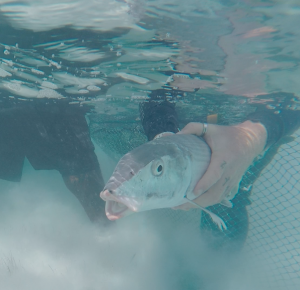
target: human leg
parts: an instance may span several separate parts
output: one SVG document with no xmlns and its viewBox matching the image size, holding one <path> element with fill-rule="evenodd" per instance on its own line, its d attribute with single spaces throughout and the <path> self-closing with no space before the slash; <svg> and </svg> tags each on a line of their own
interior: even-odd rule
<svg viewBox="0 0 300 290">
<path fill-rule="evenodd" d="M 108 220 L 105 214 L 105 202 L 99 197 L 99 193 L 104 188 L 104 183 L 100 169 L 95 169 L 88 172 L 83 173 L 74 175 L 64 175 L 63 179 L 68 189 L 74 194 L 81 204 L 90 220 L 93 222 L 98 222 L 102 223 Z"/>
<path fill-rule="evenodd" d="M 90 138 L 89 129 L 85 119 L 85 111 L 78 107 L 70 105 L 52 104 L 51 105 L 37 106 L 34 112 L 35 120 L 32 124 L 33 138 L 27 142 L 31 144 L 26 153 L 28 159 L 34 168 L 38 170 L 49 170 L 54 169 L 60 172 L 67 187 L 75 196 L 79 201 L 92 222 L 106 221 L 104 200 L 100 199 L 99 194 L 104 187 L 104 183 L 97 157 L 94 151 L 94 147 Z"/>
<path fill-rule="evenodd" d="M 24 150 L 26 146 L 22 141 L 20 137 L 20 130 L 27 131 L 25 126 L 22 121 L 22 120 L 18 114 L 18 111 L 13 108 L 0 108 L 0 179 L 15 182 L 21 181 L 22 171 L 25 156 L 25 152 Z M 20 128 L 20 124 L 22 124 L 22 128 Z"/>
</svg>

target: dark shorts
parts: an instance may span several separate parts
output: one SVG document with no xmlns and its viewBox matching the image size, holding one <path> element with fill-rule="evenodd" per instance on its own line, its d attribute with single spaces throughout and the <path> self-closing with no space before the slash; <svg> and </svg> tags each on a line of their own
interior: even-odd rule
<svg viewBox="0 0 300 290">
<path fill-rule="evenodd" d="M 4 108 L 0 108 L 0 178 L 11 181 L 20 181 L 22 174 L 22 170 L 25 156 L 29 161 L 35 170 L 57 170 L 63 175 L 75 175 L 83 173 L 99 168 L 97 157 L 94 152 L 94 147 L 89 134 L 89 129 L 85 117 L 85 112 L 81 107 L 73 105 L 56 103 L 42 104 L 36 104 L 32 102 L 25 102 Z"/>
</svg>

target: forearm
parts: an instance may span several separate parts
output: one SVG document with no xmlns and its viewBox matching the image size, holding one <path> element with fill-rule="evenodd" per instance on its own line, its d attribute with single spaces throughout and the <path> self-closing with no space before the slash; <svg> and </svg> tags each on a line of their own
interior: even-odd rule
<svg viewBox="0 0 300 290">
<path fill-rule="evenodd" d="M 293 133 L 300 125 L 300 111 L 284 110 L 277 114 L 270 110 L 259 110 L 247 116 L 247 120 L 249 120 L 256 123 L 260 123 L 266 128 L 267 132 L 267 139 L 265 148 L 268 148 L 278 141 L 281 138 L 285 136 Z"/>
</svg>

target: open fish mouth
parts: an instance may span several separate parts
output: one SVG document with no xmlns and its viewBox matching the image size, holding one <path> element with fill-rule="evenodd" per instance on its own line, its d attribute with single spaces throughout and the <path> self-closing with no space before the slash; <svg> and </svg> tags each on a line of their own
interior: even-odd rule
<svg viewBox="0 0 300 290">
<path fill-rule="evenodd" d="M 137 203 L 128 198 L 124 197 L 118 197 L 109 192 L 109 190 L 105 190 L 100 193 L 100 197 L 105 201 L 106 201 L 105 210 L 106 215 L 108 219 L 113 221 L 129 215 L 137 211 L 137 207 Z"/>
</svg>

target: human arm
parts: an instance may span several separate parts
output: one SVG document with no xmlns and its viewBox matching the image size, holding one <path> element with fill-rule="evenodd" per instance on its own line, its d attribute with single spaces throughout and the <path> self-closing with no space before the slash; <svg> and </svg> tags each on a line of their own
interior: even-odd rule
<svg viewBox="0 0 300 290">
<path fill-rule="evenodd" d="M 266 110 L 262 108 L 258 108 L 255 112 L 248 115 L 246 120 L 250 120 L 254 122 L 263 124 L 267 131 L 267 139 L 265 148 L 267 149 L 277 142 L 283 137 L 292 134 L 296 129 L 300 127 L 300 111 L 294 110 L 282 110 L 281 112 L 270 110 Z"/>
<path fill-rule="evenodd" d="M 278 112 L 259 108 L 257 111 L 247 116 L 247 121 L 235 126 L 218 126 L 209 124 L 209 129 L 205 135 L 204 138 L 210 146 L 212 150 L 212 157 L 210 165 L 206 173 L 201 179 L 195 187 L 194 194 L 191 198 L 199 197 L 193 200 L 203 206 L 208 206 L 220 202 L 223 198 L 229 194 L 232 199 L 238 188 L 239 182 L 247 169 L 251 164 L 256 156 L 276 143 L 283 137 L 293 133 L 300 125 L 300 112 L 291 110 L 282 110 L 278 115 Z M 192 134 L 201 135 L 203 128 L 203 123 L 190 123 L 182 130 L 180 134 Z M 222 166 L 225 167 L 221 170 L 217 169 L 222 159 L 227 163 Z M 184 209 L 188 209 L 191 207 L 188 203 L 176 208 Z M 245 142 L 238 142 L 234 141 L 238 135 Z M 252 134 L 242 134 L 245 129 Z M 263 147 L 261 143 L 266 143 Z"/>
<path fill-rule="evenodd" d="M 265 127 L 260 123 L 255 123 L 251 121 L 246 121 L 242 123 L 234 126 L 222 126 L 209 124 L 204 138 L 212 150 L 211 161 L 207 171 L 197 184 L 192 195 L 187 197 L 203 207 L 211 206 L 220 202 L 226 197 L 233 196 L 237 192 L 239 184 L 244 173 L 254 160 L 265 148 L 267 137 L 267 132 Z M 190 134 L 201 135 L 203 128 L 203 123 L 190 123 L 177 134 Z M 188 209 L 195 206 L 189 204 L 185 204 L 176 208 L 180 209 Z"/>
</svg>

